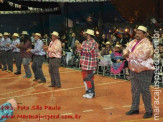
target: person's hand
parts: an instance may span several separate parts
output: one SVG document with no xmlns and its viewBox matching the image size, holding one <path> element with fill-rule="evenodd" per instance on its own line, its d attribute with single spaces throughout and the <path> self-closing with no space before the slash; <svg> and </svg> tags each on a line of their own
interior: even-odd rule
<svg viewBox="0 0 163 122">
<path fill-rule="evenodd" d="M 14 45 L 18 48 L 20 47 L 20 44 L 18 44 Z"/>
<path fill-rule="evenodd" d="M 17 103 L 15 99 L 9 99 L 7 102 L 11 104 L 11 105 L 14 109 L 17 108 Z"/>
<path fill-rule="evenodd" d="M 124 52 L 123 57 L 128 58 L 130 53 L 129 50 L 127 50 L 123 52 L 123 54 Z"/>
<path fill-rule="evenodd" d="M 46 45 L 44 45 L 43 48 L 44 50 L 48 50 L 48 46 Z"/>
<path fill-rule="evenodd" d="M 26 50 L 27 53 L 30 53 L 31 51 L 30 47 L 29 49 Z"/>
<path fill-rule="evenodd" d="M 9 47 L 10 45 L 11 44 L 7 44 L 5 45 Z"/>
<path fill-rule="evenodd" d="M 119 59 L 115 62 L 120 63 L 122 61 Z"/>
</svg>

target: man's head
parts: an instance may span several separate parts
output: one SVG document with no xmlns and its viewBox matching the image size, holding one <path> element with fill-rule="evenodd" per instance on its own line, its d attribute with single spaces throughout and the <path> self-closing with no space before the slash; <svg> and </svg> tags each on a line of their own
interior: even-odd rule
<svg viewBox="0 0 163 122">
<path fill-rule="evenodd" d="M 135 38 L 139 41 L 146 37 L 147 35 L 147 28 L 143 26 L 139 26 L 137 30 L 136 31 Z"/>
<path fill-rule="evenodd" d="M 85 32 L 87 39 L 88 40 L 94 37 L 95 35 L 94 34 L 94 30 L 89 29 L 88 28 L 86 32 Z"/>
<path fill-rule="evenodd" d="M 14 33 L 12 36 L 12 37 L 15 41 L 19 36 L 19 34 L 18 33 Z"/>
<path fill-rule="evenodd" d="M 4 39 L 8 38 L 9 37 L 9 33 L 5 32 L 4 35 Z"/>
<path fill-rule="evenodd" d="M 104 33 L 102 36 L 102 39 L 105 39 L 106 37 L 106 35 Z"/>
<path fill-rule="evenodd" d="M 59 33 L 55 31 L 53 31 L 52 36 L 52 40 L 55 40 L 59 38 Z"/>
<path fill-rule="evenodd" d="M 72 33 L 72 37 L 75 37 L 75 33 Z"/>
<path fill-rule="evenodd" d="M 39 33 L 35 33 L 34 37 L 35 41 L 39 40 L 41 38 L 41 34 Z"/>
</svg>

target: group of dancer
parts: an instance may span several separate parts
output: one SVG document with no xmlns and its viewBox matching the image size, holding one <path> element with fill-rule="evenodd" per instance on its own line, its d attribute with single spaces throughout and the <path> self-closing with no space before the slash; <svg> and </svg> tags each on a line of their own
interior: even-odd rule
<svg viewBox="0 0 163 122">
<path fill-rule="evenodd" d="M 31 43 L 29 40 L 27 32 L 23 32 L 24 37 L 23 45 L 18 38 L 18 34 L 13 34 L 13 42 L 8 38 L 8 34 L 4 32 L 4 38 L 3 40 L 0 34 L 1 58 L 3 66 L 2 70 L 4 71 L 8 69 L 9 73 L 13 71 L 12 66 L 12 55 L 14 56 L 16 64 L 17 70 L 15 74 L 20 74 L 21 65 L 20 61 L 23 60 L 24 69 L 26 74 L 25 77 L 29 78 L 32 76 L 29 65 L 31 58 L 32 53 L 34 57 L 32 64 L 32 68 L 34 75 L 35 79 L 32 81 L 36 81 L 40 83 L 45 83 L 46 79 L 43 73 L 42 69 L 42 65 L 45 60 L 46 53 L 48 54 L 49 60 L 49 72 L 51 80 L 51 85 L 48 87 L 56 87 L 61 88 L 60 76 L 59 69 L 61 61 L 62 53 L 62 49 L 61 42 L 59 39 L 59 33 L 55 31 L 50 35 L 52 35 L 52 39 L 49 46 L 44 45 L 41 39 L 41 34 L 35 32 L 34 38 L 35 40 L 34 49 L 31 49 Z M 152 61 L 153 52 L 153 48 L 152 43 L 148 40 L 147 35 L 147 28 L 143 26 L 139 26 L 136 32 L 135 39 L 130 42 L 129 43 L 126 48 L 123 52 L 123 57 L 128 61 L 130 72 L 131 87 L 132 95 L 132 103 L 131 110 L 125 114 L 128 115 L 139 114 L 140 93 L 142 94 L 143 100 L 145 107 L 146 112 L 143 117 L 145 118 L 149 118 L 153 115 L 151 101 L 150 86 L 152 78 L 153 73 L 155 69 L 153 65 L 153 59 Z M 95 97 L 94 75 L 97 68 L 98 56 L 100 56 L 98 45 L 94 38 L 94 30 L 90 29 L 86 29 L 88 30 L 84 32 L 85 34 L 86 40 L 81 43 L 80 45 L 79 41 L 76 41 L 75 44 L 78 53 L 80 53 L 80 64 L 81 66 L 83 79 L 85 87 L 85 93 L 82 97 L 90 99 Z M 7 61 L 7 67 L 6 63 Z"/>
</svg>

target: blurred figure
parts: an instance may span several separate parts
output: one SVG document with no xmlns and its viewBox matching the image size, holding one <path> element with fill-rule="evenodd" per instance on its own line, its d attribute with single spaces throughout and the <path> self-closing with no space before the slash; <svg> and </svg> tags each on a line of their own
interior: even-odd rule
<svg viewBox="0 0 163 122">
<path fill-rule="evenodd" d="M 5 53 L 2 51 L 4 51 L 2 46 L 1 46 L 3 41 L 4 41 L 3 35 L 0 33 L 0 69 L 2 69 L 2 53 Z"/>
<path fill-rule="evenodd" d="M 6 120 L 11 118 L 13 114 L 14 109 L 18 108 L 17 107 L 17 103 L 15 99 L 9 99 L 7 102 L 1 105 L 0 106 L 0 121 L 2 122 L 6 121 Z"/>
<path fill-rule="evenodd" d="M 101 56 L 108 55 L 112 53 L 111 45 L 109 41 L 105 43 L 107 44 L 106 45 L 105 48 L 102 48 L 101 55 Z"/>
</svg>

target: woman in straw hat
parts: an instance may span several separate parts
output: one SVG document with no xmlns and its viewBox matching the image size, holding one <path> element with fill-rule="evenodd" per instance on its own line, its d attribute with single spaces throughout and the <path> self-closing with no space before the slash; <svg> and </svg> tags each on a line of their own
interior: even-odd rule
<svg viewBox="0 0 163 122">
<path fill-rule="evenodd" d="M 46 81 L 45 77 L 42 70 L 42 65 L 45 60 L 45 57 L 46 53 L 43 49 L 43 41 L 41 39 L 41 34 L 39 33 L 35 33 L 34 40 L 35 38 L 35 42 L 34 49 L 29 49 L 26 51 L 30 53 L 31 51 L 34 55 L 34 57 L 32 65 L 32 71 L 33 69 L 35 79 L 32 81 L 38 81 L 40 83 L 45 83 Z"/>
<path fill-rule="evenodd" d="M 95 97 L 95 93 L 94 78 L 94 72 L 96 71 L 97 65 L 97 58 L 99 54 L 98 47 L 97 43 L 96 42 L 93 38 L 94 38 L 94 31 L 90 29 L 87 29 L 86 33 L 85 31 L 86 37 L 87 38 L 81 45 L 80 43 L 76 43 L 77 50 L 80 54 L 81 55 L 80 60 L 81 67 L 82 71 L 83 79 L 86 90 L 86 94 L 83 95 L 84 98 L 91 98 Z"/>
<path fill-rule="evenodd" d="M 140 114 L 139 113 L 139 108 L 140 98 L 140 94 L 142 94 L 143 101 L 145 106 L 146 113 L 144 114 L 143 118 L 148 118 L 152 117 L 153 112 L 152 111 L 151 97 L 150 88 L 149 89 L 152 79 L 153 73 L 155 69 L 155 68 L 153 65 L 153 56 L 152 58 L 153 52 L 154 52 L 152 43 L 148 40 L 147 35 L 147 28 L 143 26 L 139 26 L 137 30 L 136 31 L 135 39 L 131 41 L 123 52 L 124 53 L 124 57 L 126 57 L 129 63 L 130 75 L 131 84 L 132 94 L 132 103 L 131 110 L 126 113 L 126 115 Z"/>
</svg>

